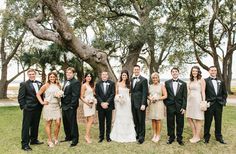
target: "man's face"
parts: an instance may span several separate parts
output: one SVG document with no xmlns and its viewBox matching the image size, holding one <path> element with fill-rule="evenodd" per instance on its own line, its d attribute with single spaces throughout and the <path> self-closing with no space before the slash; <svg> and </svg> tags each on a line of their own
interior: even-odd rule
<svg viewBox="0 0 236 154">
<path fill-rule="evenodd" d="M 136 66 L 133 68 L 133 73 L 135 76 L 139 76 L 140 74 L 140 68 Z"/>
<path fill-rule="evenodd" d="M 214 67 L 213 67 L 209 69 L 209 73 L 211 77 L 216 77 L 217 75 L 217 69 Z"/>
<path fill-rule="evenodd" d="M 101 77 L 101 78 L 103 81 L 107 81 L 108 79 L 108 72 L 102 72 Z"/>
<path fill-rule="evenodd" d="M 36 73 L 33 71 L 27 73 L 28 77 L 31 81 L 34 81 L 36 77 Z"/>
<path fill-rule="evenodd" d="M 73 78 L 74 76 L 74 75 L 73 71 L 69 70 L 66 71 L 66 76 L 67 80 L 69 80 Z"/>
<path fill-rule="evenodd" d="M 173 79 L 177 79 L 179 77 L 179 73 L 178 70 L 174 69 L 171 71 L 171 76 L 172 74 Z"/>
</svg>

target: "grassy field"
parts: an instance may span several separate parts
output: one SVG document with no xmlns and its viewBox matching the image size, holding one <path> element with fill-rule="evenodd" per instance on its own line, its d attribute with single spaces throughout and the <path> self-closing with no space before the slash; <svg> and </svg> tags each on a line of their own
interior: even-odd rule
<svg viewBox="0 0 236 154">
<path fill-rule="evenodd" d="M 147 121 L 146 136 L 146 140 L 144 144 L 140 145 L 136 143 L 122 143 L 124 144 L 113 142 L 109 143 L 105 142 L 101 143 L 97 143 L 98 139 L 98 126 L 96 123 L 93 127 L 92 132 L 93 144 L 88 144 L 84 141 L 84 137 L 85 128 L 83 124 L 79 124 L 80 139 L 80 143 L 74 148 L 69 148 L 69 143 L 61 143 L 57 146 L 53 148 L 48 148 L 46 144 L 41 145 L 37 146 L 30 146 L 34 149 L 31 153 L 55 153 L 59 154 L 64 153 L 73 153 L 88 154 L 107 153 L 112 154 L 116 153 L 120 154 L 133 153 L 151 154 L 158 153 L 192 153 L 190 154 L 199 153 L 209 153 L 207 154 L 216 153 L 235 153 L 236 149 L 236 110 L 236 106 L 228 106 L 224 108 L 223 124 L 223 128 L 222 128 L 225 141 L 229 144 L 225 145 L 222 145 L 214 140 L 214 126 L 211 130 L 212 137 L 209 144 L 205 145 L 202 141 L 200 143 L 194 144 L 189 143 L 188 140 L 191 136 L 191 132 L 189 127 L 187 126 L 187 122 L 185 122 L 184 136 L 185 146 L 179 146 L 176 141 L 171 145 L 167 145 L 166 142 L 167 137 L 166 134 L 166 121 L 163 122 L 162 138 L 160 142 L 156 144 L 150 141 L 152 132 L 151 129 L 150 121 Z M 1 107 L 0 110 L 0 153 L 3 154 L 7 153 L 11 154 L 16 153 L 14 154 L 26 153 L 21 150 L 20 140 L 21 128 L 22 114 L 18 107 Z M 44 130 L 44 124 L 42 119 L 40 125 L 39 139 L 45 143 L 47 139 Z M 61 127 L 60 139 L 63 139 L 64 133 Z"/>
</svg>

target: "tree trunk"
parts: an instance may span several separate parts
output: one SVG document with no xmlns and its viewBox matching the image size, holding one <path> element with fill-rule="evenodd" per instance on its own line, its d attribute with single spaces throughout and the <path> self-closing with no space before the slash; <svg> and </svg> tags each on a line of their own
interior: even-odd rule
<svg viewBox="0 0 236 154">
<path fill-rule="evenodd" d="M 41 80 L 43 81 L 41 81 L 44 85 L 47 81 L 46 77 L 47 77 L 45 70 L 46 66 L 44 67 L 42 67 L 42 71 Z"/>
<path fill-rule="evenodd" d="M 136 65 L 139 58 L 140 53 L 144 44 L 145 43 L 138 40 L 135 42 L 131 43 L 128 47 L 129 51 L 128 52 L 128 57 L 127 55 L 126 60 L 122 67 L 122 70 L 126 70 L 128 71 L 130 76 L 132 75 L 133 71 L 133 66 Z"/>
<path fill-rule="evenodd" d="M 7 90 L 8 86 L 7 77 L 7 65 L 5 64 L 3 65 L 2 66 L 1 73 L 0 88 L 0 99 L 6 99 L 7 97 Z"/>
</svg>

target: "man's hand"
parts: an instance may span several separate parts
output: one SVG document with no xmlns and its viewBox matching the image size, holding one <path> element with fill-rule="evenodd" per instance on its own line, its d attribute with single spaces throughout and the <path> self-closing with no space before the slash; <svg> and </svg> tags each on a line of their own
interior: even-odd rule
<svg viewBox="0 0 236 154">
<path fill-rule="evenodd" d="M 101 105 L 103 109 L 107 109 L 108 107 L 108 103 L 106 102 L 102 102 Z"/>
<path fill-rule="evenodd" d="M 185 109 L 181 108 L 183 109 L 180 110 L 181 114 L 185 114 L 186 110 L 185 112 Z"/>
<path fill-rule="evenodd" d="M 146 105 L 141 105 L 140 110 L 144 111 L 146 107 L 144 106 Z"/>
</svg>

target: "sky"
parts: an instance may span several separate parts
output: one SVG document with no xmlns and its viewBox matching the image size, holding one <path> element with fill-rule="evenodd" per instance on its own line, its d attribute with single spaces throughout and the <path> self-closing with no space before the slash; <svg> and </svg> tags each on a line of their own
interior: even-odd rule
<svg viewBox="0 0 236 154">
<path fill-rule="evenodd" d="M 194 65 L 187 65 L 188 71 L 186 72 L 184 70 L 184 72 L 180 70 L 180 77 L 183 78 L 188 78 L 189 76 L 189 72 L 191 68 Z M 9 72 L 8 75 L 10 77 L 14 75 L 15 73 L 16 68 L 16 64 L 14 63 L 13 62 L 10 66 Z M 232 70 L 233 74 L 233 78 L 236 78 L 236 53 L 234 53 L 233 60 L 234 58 L 233 63 L 233 68 Z M 165 72 L 160 72 L 160 77 L 166 79 L 171 77 L 170 72 L 171 71 L 167 71 Z M 208 57 L 204 59 L 203 58 L 203 62 L 208 66 L 214 65 L 213 64 L 212 59 Z M 94 37 L 94 32 L 93 34 L 92 30 L 88 29 L 87 32 L 92 35 L 87 35 L 91 37 L 88 39 L 93 39 Z M 208 77 L 208 72 L 202 69 L 201 68 L 203 75 L 203 77 Z M 0 0 L 0 8 L 1 10 L 4 6 L 4 0 Z M 22 75 L 21 77 L 16 80 L 22 80 Z M 116 72 L 116 75 L 120 74 L 118 73 L 120 72 Z M 144 72 L 143 75 L 145 76 Z"/>
</svg>

